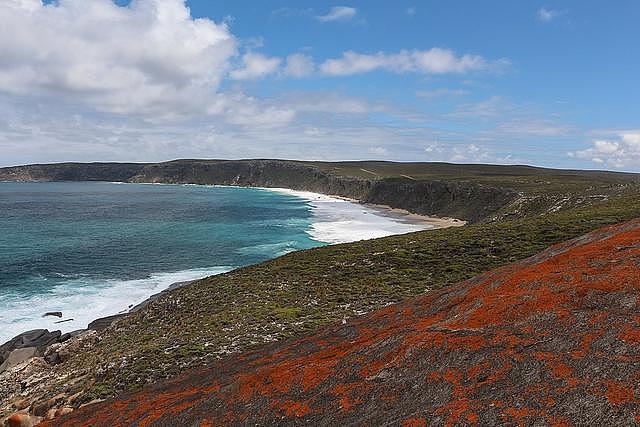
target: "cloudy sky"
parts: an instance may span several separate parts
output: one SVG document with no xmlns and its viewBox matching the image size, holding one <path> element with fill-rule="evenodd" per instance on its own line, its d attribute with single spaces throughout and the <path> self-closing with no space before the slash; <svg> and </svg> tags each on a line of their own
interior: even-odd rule
<svg viewBox="0 0 640 427">
<path fill-rule="evenodd" d="M 66 161 L 158 161 L 179 158 L 285 158 L 325 160 L 368 159 L 534 164 L 543 166 L 640 171 L 640 24 L 640 2 L 633 0 L 480 1 L 370 0 L 343 2 L 288 0 L 116 0 L 0 0 L 0 165 Z"/>
</svg>

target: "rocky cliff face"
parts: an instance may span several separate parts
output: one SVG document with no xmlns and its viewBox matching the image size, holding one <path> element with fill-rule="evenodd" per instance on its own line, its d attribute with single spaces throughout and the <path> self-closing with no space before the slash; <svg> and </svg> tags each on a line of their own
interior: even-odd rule
<svg viewBox="0 0 640 427">
<path fill-rule="evenodd" d="M 406 178 L 368 179 L 337 174 L 300 162 L 272 160 L 223 161 L 182 160 L 155 164 L 126 164 L 110 163 L 34 165 L 0 169 L 0 181 L 106 181 L 209 184 L 246 186 L 279 187 L 353 198 L 364 202 L 388 205 L 395 208 L 405 209 L 418 214 L 453 217 L 473 222 L 490 216 L 518 197 L 518 193 L 513 190 L 482 185 L 469 182 L 450 182 L 442 180 L 413 180 Z"/>
<path fill-rule="evenodd" d="M 43 425 L 69 426 L 84 425 L 106 426 L 119 425 L 396 425 L 409 426 L 448 425 L 636 425 L 640 420 L 640 363 L 640 321 L 638 317 L 640 282 L 640 219 L 607 228 L 550 248 L 535 257 L 480 275 L 475 278 L 369 314 L 298 339 L 266 346 L 240 356 L 231 356 L 212 366 L 110 401 L 92 405 Z"/>
<path fill-rule="evenodd" d="M 22 182 L 39 181 L 103 181 L 126 182 L 143 167 L 139 164 L 115 163 L 65 163 L 61 164 L 37 165 L 20 166 L 5 168 L 0 168 L 0 181 L 18 181 Z"/>
</svg>

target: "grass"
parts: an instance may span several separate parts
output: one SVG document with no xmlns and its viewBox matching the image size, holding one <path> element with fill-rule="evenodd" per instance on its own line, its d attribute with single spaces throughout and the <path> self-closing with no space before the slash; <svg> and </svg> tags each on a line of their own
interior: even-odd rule
<svg viewBox="0 0 640 427">
<path fill-rule="evenodd" d="M 337 177 L 350 177 L 342 181 L 345 187 L 355 178 L 398 182 L 386 196 L 402 195 L 403 183 L 427 180 L 451 182 L 470 182 L 516 192 L 518 197 L 476 223 L 462 227 L 414 233 L 297 252 L 263 263 L 205 279 L 162 296 L 146 308 L 122 320 L 101 336 L 97 344 L 56 367 L 53 375 L 61 379 L 51 385 L 50 394 L 83 392 L 80 403 L 139 388 L 148 383 L 176 375 L 188 368 L 205 365 L 218 358 L 250 349 L 266 342 L 290 338 L 380 307 L 470 278 L 482 272 L 534 255 L 551 245 L 586 233 L 600 227 L 640 217 L 640 177 L 633 174 L 591 171 L 566 171 L 519 166 L 457 165 L 440 163 L 341 162 L 281 162 L 270 177 L 258 175 L 263 165 L 258 164 L 248 183 L 269 185 L 280 182 L 317 183 L 318 171 Z M 238 176 L 237 172 L 244 162 L 236 162 L 223 174 L 216 166 L 217 161 L 182 160 L 154 166 L 150 177 L 170 182 L 212 183 Z M 446 195 L 452 199 L 449 212 L 463 212 L 485 208 L 491 199 L 476 200 L 466 192 L 469 186 L 458 186 L 460 191 Z M 105 165 L 105 174 L 90 175 L 92 179 L 126 180 L 143 165 Z M 44 179 L 88 179 L 86 174 L 77 172 L 78 164 L 45 167 Z M 302 172 L 286 168 L 290 163 L 310 167 Z M 96 166 L 83 165 L 87 172 L 95 172 Z"/>
<path fill-rule="evenodd" d="M 464 227 L 414 233 L 361 242 L 323 247 L 289 254 L 274 260 L 208 278 L 163 296 L 144 310 L 120 322 L 117 328 L 108 332 L 91 351 L 67 362 L 65 368 L 87 373 L 86 381 L 95 382 L 81 402 L 138 388 L 147 383 L 173 376 L 190 367 L 201 366 L 219 357 L 247 350 L 260 344 L 311 332 L 323 326 L 438 288 L 456 283 L 488 270 L 534 255 L 550 245 L 581 235 L 605 225 L 617 223 L 640 216 L 640 195 L 620 196 L 585 207 L 571 209 L 535 218 L 476 224 Z"/>
</svg>

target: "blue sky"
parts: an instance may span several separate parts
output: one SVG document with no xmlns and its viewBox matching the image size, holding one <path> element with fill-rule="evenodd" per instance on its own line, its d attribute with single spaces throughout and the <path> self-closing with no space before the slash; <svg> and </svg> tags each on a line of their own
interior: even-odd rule
<svg viewBox="0 0 640 427">
<path fill-rule="evenodd" d="M 342 2 L 310 1 L 264 1 L 138 0 L 133 2 L 105 0 L 68 0 L 43 4 L 38 0 L 10 0 L 0 16 L 0 82 L 0 150 L 0 164 L 77 160 L 164 160 L 182 157 L 234 158 L 261 157 L 331 160 L 371 159 L 530 164 L 555 167 L 594 168 L 640 171 L 640 100 L 637 75 L 640 68 L 640 2 L 630 0 L 608 1 L 364 1 Z"/>
</svg>

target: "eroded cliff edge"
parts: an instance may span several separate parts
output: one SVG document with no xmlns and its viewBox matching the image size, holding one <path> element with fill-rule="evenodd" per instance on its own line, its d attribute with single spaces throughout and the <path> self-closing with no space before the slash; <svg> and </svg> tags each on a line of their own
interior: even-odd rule
<svg viewBox="0 0 640 427">
<path fill-rule="evenodd" d="M 232 161 L 210 160 L 182 160 L 170 162 L 151 164 L 117 163 L 72 163 L 20 166 L 0 169 L 0 181 L 106 181 L 121 182 L 226 185 L 287 188 L 352 198 L 367 203 L 382 204 L 419 214 L 442 217 L 453 217 L 473 222 L 487 218 L 518 198 L 520 193 L 513 189 L 470 182 L 455 182 L 444 179 L 413 179 L 409 177 L 377 176 L 372 172 L 372 178 L 353 176 L 303 162 L 272 160 L 244 160 Z"/>
</svg>

